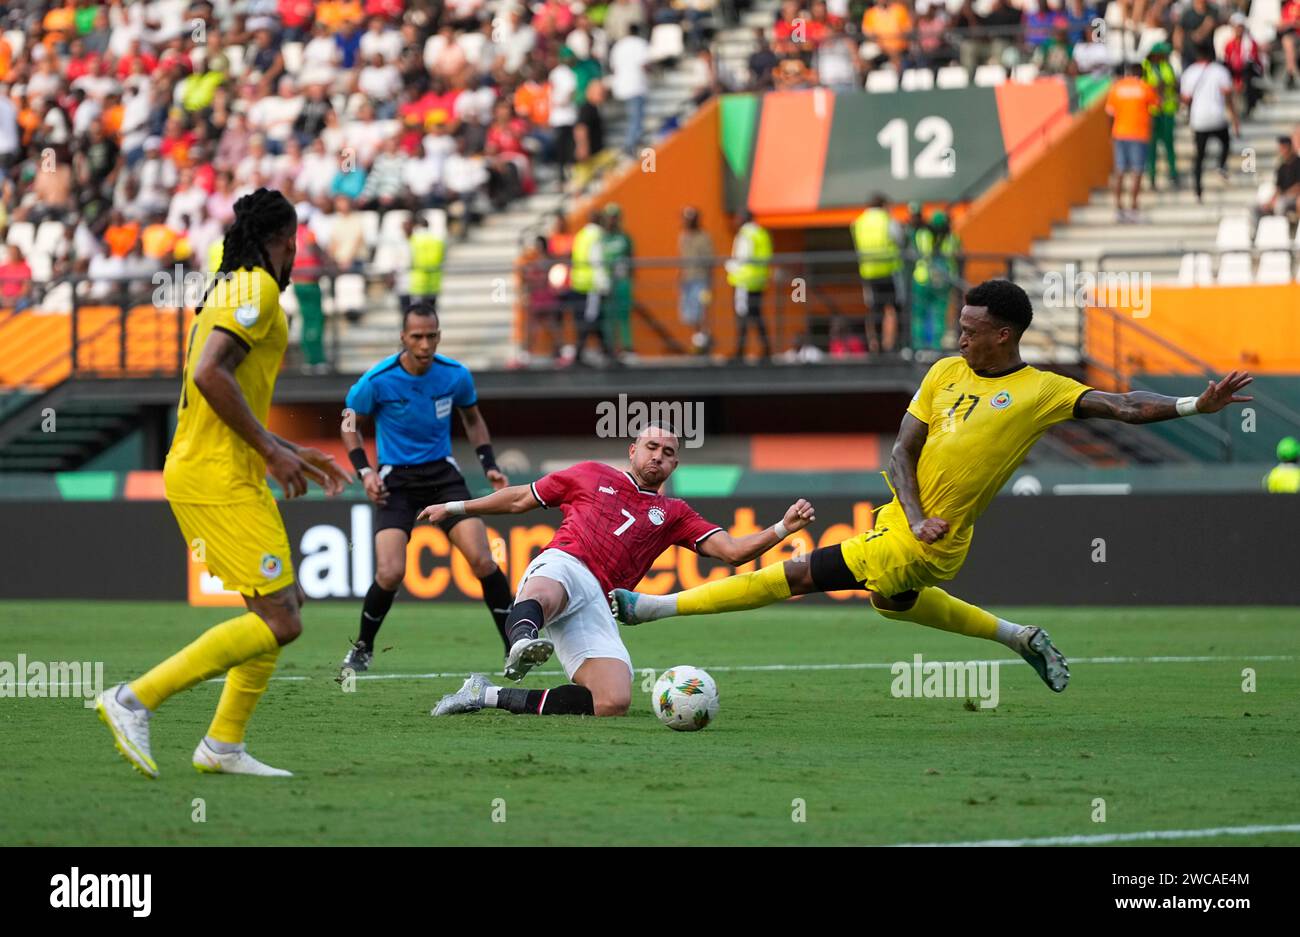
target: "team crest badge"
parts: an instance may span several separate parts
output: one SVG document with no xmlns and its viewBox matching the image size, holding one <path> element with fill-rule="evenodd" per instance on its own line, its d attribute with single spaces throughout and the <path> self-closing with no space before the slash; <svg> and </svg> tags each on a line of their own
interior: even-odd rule
<svg viewBox="0 0 1300 937">
<path fill-rule="evenodd" d="M 237 308 L 233 314 L 237 322 L 246 328 L 250 328 L 256 323 L 259 317 L 260 311 L 256 305 L 248 304 Z"/>
<path fill-rule="evenodd" d="M 1012 396 L 1005 390 L 997 393 L 990 401 L 991 406 L 995 409 L 1004 409 L 1011 405 L 1012 401 Z"/>
<path fill-rule="evenodd" d="M 261 572 L 266 579 L 273 579 L 279 576 L 283 568 L 282 561 L 277 556 L 268 553 L 263 555 L 260 565 Z"/>
<path fill-rule="evenodd" d="M 652 524 L 659 526 L 663 524 L 665 519 L 665 514 L 663 510 L 657 507 L 649 509 L 648 517 Z"/>
</svg>

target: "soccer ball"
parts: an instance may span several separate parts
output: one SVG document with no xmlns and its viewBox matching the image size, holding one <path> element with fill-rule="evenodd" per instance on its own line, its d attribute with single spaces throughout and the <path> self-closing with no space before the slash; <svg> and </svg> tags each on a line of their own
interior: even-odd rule
<svg viewBox="0 0 1300 937">
<path fill-rule="evenodd" d="M 719 697 L 716 683 L 708 673 L 701 669 L 686 664 L 668 669 L 658 678 L 651 695 L 652 709 L 661 722 L 670 728 L 681 731 L 694 731 L 704 728 L 716 717 L 719 709 Z"/>
</svg>

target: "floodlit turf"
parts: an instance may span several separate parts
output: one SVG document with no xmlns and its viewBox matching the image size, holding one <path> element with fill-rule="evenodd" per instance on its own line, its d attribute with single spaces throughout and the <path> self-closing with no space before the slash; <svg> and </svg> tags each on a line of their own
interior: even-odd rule
<svg viewBox="0 0 1300 937">
<path fill-rule="evenodd" d="M 1295 734 L 1300 715 L 1300 631 L 1294 609 L 994 609 L 1015 620 L 1046 625 L 1075 666 L 1067 693 L 1052 695 L 1027 666 L 999 646 L 876 618 L 862 606 L 789 605 L 764 611 L 650 624 L 624 632 L 636 664 L 657 669 L 684 662 L 710 668 L 721 689 L 721 718 L 701 733 L 673 733 L 650 713 L 647 683 L 635 686 L 632 714 L 624 719 L 514 716 L 496 712 L 434 720 L 427 712 L 457 677 L 364 679 L 348 694 L 333 679 L 358 615 L 357 605 L 313 604 L 305 610 L 306 633 L 281 657 L 280 679 L 273 683 L 251 724 L 250 752 L 297 775 L 289 780 L 199 776 L 188 762 L 218 699 L 220 683 L 204 684 L 170 701 L 153 721 L 153 749 L 162 777 L 154 783 L 135 775 L 113 749 L 108 732 L 78 699 L 0 699 L 5 757 L 0 776 L 0 843 L 12 844 L 894 844 L 1300 824 L 1300 764 Z M 230 613 L 163 604 L 0 603 L 1 660 L 103 660 L 108 683 L 133 676 Z M 459 672 L 500 666 L 500 645 L 481 606 L 398 602 L 381 636 L 375 676 Z M 970 709 L 962 699 L 894 699 L 888 668 L 796 669 L 794 665 L 888 664 L 920 653 L 936 660 L 1004 658 L 997 710 Z M 1298 832 L 1183 841 L 1300 844 Z M 1084 658 L 1204 656 L 1212 660 L 1088 662 Z M 551 664 L 530 686 L 563 682 Z M 1256 671 L 1256 692 L 1242 692 L 1245 667 Z M 1105 822 L 1093 822 L 1097 797 L 1105 800 Z M 202 799 L 206 822 L 194 822 L 197 797 Z M 745 670 L 753 665 L 791 665 L 791 669 Z M 793 822 L 800 802 L 807 821 Z"/>
</svg>

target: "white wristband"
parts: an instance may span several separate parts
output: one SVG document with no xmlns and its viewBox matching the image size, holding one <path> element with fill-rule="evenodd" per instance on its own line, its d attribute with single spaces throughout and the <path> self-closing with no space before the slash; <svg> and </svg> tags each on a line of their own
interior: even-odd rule
<svg viewBox="0 0 1300 937">
<path fill-rule="evenodd" d="M 778 537 L 779 540 L 784 540 L 789 536 L 790 532 L 785 526 L 783 520 L 777 522 L 772 528 Z"/>
<path fill-rule="evenodd" d="M 1189 416 L 1198 414 L 1197 403 L 1198 397 L 1186 396 L 1178 399 L 1176 403 L 1176 409 L 1179 416 Z"/>
<path fill-rule="evenodd" d="M 448 514 L 453 516 L 466 514 L 465 502 L 463 500 L 445 503 L 445 508 Z"/>
</svg>

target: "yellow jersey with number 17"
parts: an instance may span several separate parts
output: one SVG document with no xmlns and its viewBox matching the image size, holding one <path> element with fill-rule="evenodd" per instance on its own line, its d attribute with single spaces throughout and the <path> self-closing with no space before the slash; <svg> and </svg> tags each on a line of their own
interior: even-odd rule
<svg viewBox="0 0 1300 937">
<path fill-rule="evenodd" d="M 255 419 L 266 425 L 275 383 L 288 341 L 288 323 L 279 302 L 280 288 L 275 279 L 260 268 L 241 269 L 233 273 L 220 275 L 200 313 L 195 317 L 188 336 L 176 431 L 164 467 L 165 492 L 169 501 L 199 504 L 236 503 L 262 498 L 267 489 L 265 460 L 220 418 L 194 384 L 194 370 L 213 331 L 224 332 L 247 351 L 234 376 Z"/>
<path fill-rule="evenodd" d="M 1009 373 L 994 377 L 981 377 L 959 356 L 941 359 L 930 368 L 906 412 L 928 425 L 928 435 L 917 466 L 919 499 L 926 516 L 942 518 L 950 525 L 949 535 L 927 548 L 936 555 L 963 556 L 968 549 L 974 522 L 1014 472 L 1039 437 L 1052 426 L 1072 417 L 1077 400 L 1091 388 L 1070 378 L 1024 365 Z"/>
</svg>

